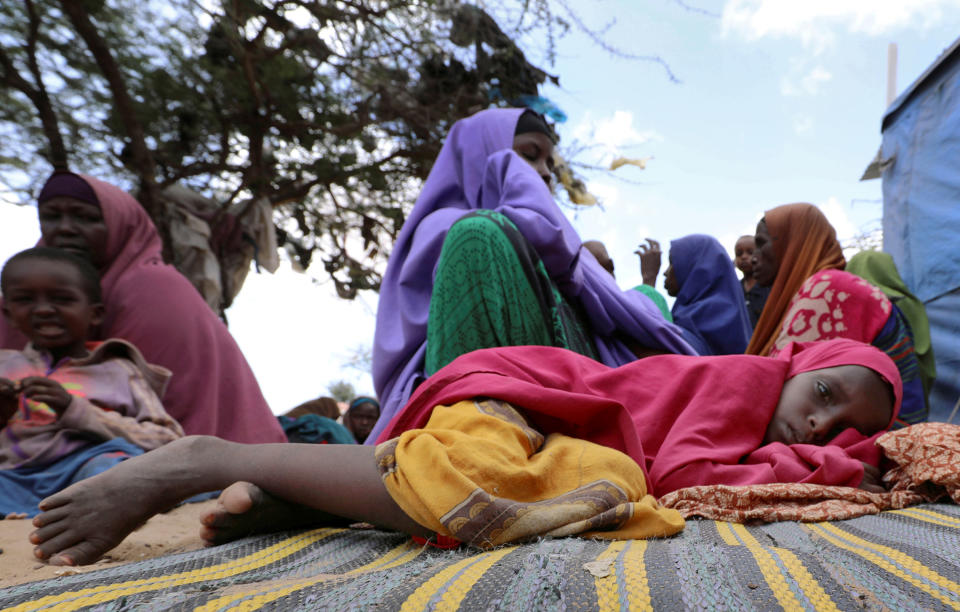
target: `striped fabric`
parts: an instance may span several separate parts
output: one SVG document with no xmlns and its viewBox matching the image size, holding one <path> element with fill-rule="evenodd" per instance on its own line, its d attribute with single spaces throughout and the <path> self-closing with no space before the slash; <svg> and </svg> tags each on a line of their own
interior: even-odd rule
<svg viewBox="0 0 960 612">
<path fill-rule="evenodd" d="M 815 523 L 782 522 L 756 526 L 691 519 L 682 533 L 669 539 L 604 542 L 574 538 L 546 540 L 479 553 L 463 550 L 422 549 L 401 535 L 375 531 L 324 529 L 251 538 L 223 546 L 0 590 L 0 608 L 7 610 L 75 610 L 95 606 L 99 609 L 190 610 L 328 609 L 441 610 L 681 609 L 818 610 L 906 609 L 960 610 L 960 505 L 930 504 L 842 521 Z"/>
</svg>

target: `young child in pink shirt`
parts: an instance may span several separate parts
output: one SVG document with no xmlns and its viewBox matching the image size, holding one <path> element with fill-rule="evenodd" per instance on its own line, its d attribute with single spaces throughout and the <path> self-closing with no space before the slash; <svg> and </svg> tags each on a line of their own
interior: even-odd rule
<svg viewBox="0 0 960 612">
<path fill-rule="evenodd" d="M 165 411 L 159 399 L 169 378 L 168 370 L 147 363 L 134 346 L 117 338 L 93 345 L 86 342 L 92 328 L 100 323 L 103 311 L 98 274 L 90 262 L 64 250 L 39 247 L 16 254 L 4 265 L 0 280 L 4 316 L 31 340 L 22 351 L 0 350 L 0 516 L 15 518 L 36 515 L 39 500 L 77 481 L 100 472 L 125 459 L 183 436 L 180 426 Z"/>
</svg>

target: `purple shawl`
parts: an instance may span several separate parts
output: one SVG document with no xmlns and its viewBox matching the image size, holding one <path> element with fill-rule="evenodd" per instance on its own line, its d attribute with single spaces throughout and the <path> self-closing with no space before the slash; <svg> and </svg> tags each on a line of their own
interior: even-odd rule
<svg viewBox="0 0 960 612">
<path fill-rule="evenodd" d="M 417 380 L 423 375 L 427 322 L 435 269 L 446 233 L 454 222 L 472 209 L 496 210 L 510 219 L 538 253 L 549 275 L 565 295 L 577 298 L 585 309 L 601 361 L 610 366 L 620 366 L 636 358 L 615 335 L 626 334 L 648 347 L 683 354 L 694 354 L 676 327 L 666 322 L 653 302 L 637 291 L 621 292 L 610 275 L 590 256 L 580 257 L 581 239 L 560 209 L 539 174 L 512 150 L 515 127 L 523 109 L 490 109 L 457 122 L 451 130 L 393 249 L 381 287 L 373 351 L 373 376 L 375 389 L 381 402 L 381 417 L 368 439 L 371 444 L 396 413 L 405 405 Z"/>
<path fill-rule="evenodd" d="M 700 234 L 694 234 L 672 241 L 670 248 L 670 260 L 675 277 L 680 287 L 672 312 L 675 323 L 694 336 L 691 343 L 703 345 L 705 355 L 740 354 L 745 351 L 752 331 L 741 285 L 735 274 L 732 262 L 725 250 L 715 238 Z"/>
</svg>

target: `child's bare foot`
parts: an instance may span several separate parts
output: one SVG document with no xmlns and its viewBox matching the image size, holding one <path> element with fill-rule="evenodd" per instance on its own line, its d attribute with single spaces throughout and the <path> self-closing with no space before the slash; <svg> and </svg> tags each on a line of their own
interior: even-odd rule
<svg viewBox="0 0 960 612">
<path fill-rule="evenodd" d="M 221 544 L 251 535 L 314 526 L 345 526 L 353 522 L 312 508 L 284 501 L 270 494 L 259 487 L 247 482 L 236 482 L 222 491 L 215 508 L 201 517 L 200 536 L 207 546 Z"/>
<path fill-rule="evenodd" d="M 27 513 L 12 512 L 7 514 L 3 517 L 6 520 L 18 520 L 27 518 Z"/>
<path fill-rule="evenodd" d="M 116 546 L 130 533 L 152 516 L 199 492 L 191 479 L 190 453 L 194 438 L 185 438 L 140 456 L 125 461 L 98 475 L 76 483 L 40 502 L 41 513 L 32 520 L 36 530 L 28 537 L 35 546 L 34 553 L 38 559 L 48 559 L 52 565 L 82 565 L 91 563 Z"/>
</svg>

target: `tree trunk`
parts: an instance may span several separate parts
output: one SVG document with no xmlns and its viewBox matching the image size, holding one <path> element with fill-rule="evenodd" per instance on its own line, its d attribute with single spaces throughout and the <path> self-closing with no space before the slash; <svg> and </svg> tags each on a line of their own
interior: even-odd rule
<svg viewBox="0 0 960 612">
<path fill-rule="evenodd" d="M 155 175 L 155 164 L 151 153 L 146 144 L 143 128 L 136 116 L 135 104 L 127 88 L 123 74 L 106 43 L 100 35 L 83 3 L 72 0 L 61 0 L 61 6 L 78 33 L 84 40 L 108 83 L 114 100 L 116 110 L 128 139 L 132 160 L 132 165 L 140 180 L 139 200 L 154 221 L 163 242 L 163 253 L 165 261 L 172 261 L 171 241 Z"/>
</svg>

